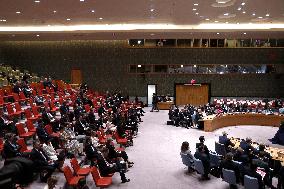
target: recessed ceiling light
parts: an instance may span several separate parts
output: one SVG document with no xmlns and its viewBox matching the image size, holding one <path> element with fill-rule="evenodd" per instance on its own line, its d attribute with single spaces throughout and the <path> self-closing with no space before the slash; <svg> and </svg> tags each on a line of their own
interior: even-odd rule
<svg viewBox="0 0 284 189">
<path fill-rule="evenodd" d="M 193 66 L 196 67 L 196 65 Z"/>
<path fill-rule="evenodd" d="M 240 10 L 239 11 L 243 8 L 240 7 L 236 10 Z"/>
<path fill-rule="evenodd" d="M 228 13 L 224 13 L 224 16 L 228 16 L 230 14 Z"/>
<path fill-rule="evenodd" d="M 22 12 L 18 11 L 17 10 L 16 14 L 20 14 Z"/>
<path fill-rule="evenodd" d="M 36 37 L 37 37 L 41 36 L 37 34 Z"/>
<path fill-rule="evenodd" d="M 264 17 L 259 17 L 257 18 L 262 19 Z"/>
<path fill-rule="evenodd" d="M 246 33 L 242 33 L 245 35 L 246 35 Z"/>
<path fill-rule="evenodd" d="M 153 9 L 150 9 L 151 13 L 152 12 L 156 9 L 151 8 Z"/>
<path fill-rule="evenodd" d="M 98 19 L 102 20 L 104 18 L 101 17 Z"/>
<path fill-rule="evenodd" d="M 95 10 L 91 10 L 92 13 L 95 13 Z"/>
<path fill-rule="evenodd" d="M 252 16 L 255 16 L 257 14 L 253 13 Z"/>
<path fill-rule="evenodd" d="M 40 1 L 38 0 L 33 1 L 36 3 L 40 3 Z"/>
<path fill-rule="evenodd" d="M 195 11 L 198 9 L 194 8 L 191 10 Z"/>
<path fill-rule="evenodd" d="M 56 13 L 58 11 L 54 10 L 53 13 Z"/>
<path fill-rule="evenodd" d="M 244 11 L 241 13 L 245 14 L 247 12 Z"/>
<path fill-rule="evenodd" d="M 266 14 L 266 17 L 269 17 L 270 15 L 271 14 Z"/>
<path fill-rule="evenodd" d="M 209 21 L 211 19 L 207 18 L 205 20 Z"/>
<path fill-rule="evenodd" d="M 220 33 L 217 33 L 218 36 Z"/>
<path fill-rule="evenodd" d="M 213 22 L 218 23 L 220 21 L 215 21 Z"/>
<path fill-rule="evenodd" d="M 80 2 L 84 2 L 84 0 L 80 0 Z"/>
<path fill-rule="evenodd" d="M 1 21 L 5 22 L 8 20 L 4 19 Z"/>
<path fill-rule="evenodd" d="M 195 2 L 194 6 L 198 6 L 200 4 L 196 3 Z"/>
<path fill-rule="evenodd" d="M 136 66 L 140 68 L 141 66 L 142 65 L 138 65 Z"/>
<path fill-rule="evenodd" d="M 198 15 L 200 13 L 197 12 L 194 14 Z"/>
<path fill-rule="evenodd" d="M 183 65 L 179 66 L 182 68 L 183 68 Z"/>
<path fill-rule="evenodd" d="M 65 20 L 69 21 L 72 19 L 68 18 Z"/>
<path fill-rule="evenodd" d="M 240 4 L 243 6 L 246 4 L 244 2 Z"/>
</svg>

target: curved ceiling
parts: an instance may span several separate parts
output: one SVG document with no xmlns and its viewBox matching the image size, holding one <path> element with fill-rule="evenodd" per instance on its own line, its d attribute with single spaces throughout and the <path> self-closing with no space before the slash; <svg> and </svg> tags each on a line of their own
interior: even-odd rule
<svg viewBox="0 0 284 189">
<path fill-rule="evenodd" d="M 246 31 L 265 32 L 277 32 L 277 34 L 284 32 L 284 0 L 184 0 L 83 0 L 1 0 L 0 13 L 0 35 L 7 35 L 21 33 L 52 33 L 56 31 L 60 33 L 71 32 L 86 32 L 91 33 L 96 32 L 101 33 L 105 31 L 113 31 L 131 33 L 141 34 L 147 32 L 165 33 L 172 34 L 180 32 L 211 32 L 216 33 L 216 31 L 227 32 L 242 32 Z"/>
</svg>

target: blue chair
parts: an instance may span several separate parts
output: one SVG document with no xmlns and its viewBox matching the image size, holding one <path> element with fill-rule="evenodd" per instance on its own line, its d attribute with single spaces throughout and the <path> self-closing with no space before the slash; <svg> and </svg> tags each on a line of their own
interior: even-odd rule
<svg viewBox="0 0 284 189">
<path fill-rule="evenodd" d="M 237 185 L 235 172 L 232 170 L 228 170 L 223 168 L 222 170 L 223 176 L 223 181 L 224 181 L 231 185 Z"/>
<path fill-rule="evenodd" d="M 210 167 L 219 167 L 220 166 L 221 156 L 214 152 L 210 152 L 209 154 L 210 160 Z"/>
<path fill-rule="evenodd" d="M 197 172 L 198 173 L 202 175 L 206 174 L 205 173 L 203 164 L 201 160 L 194 158 L 194 167 Z"/>
<path fill-rule="evenodd" d="M 191 168 L 192 169 L 193 169 L 194 163 L 194 161 L 188 157 L 188 155 L 181 152 L 180 154 L 181 156 L 182 162 L 186 167 L 187 165 L 189 172 Z"/>
<path fill-rule="evenodd" d="M 247 175 L 245 175 L 244 178 L 244 188 L 247 189 L 259 189 L 258 179 L 253 177 L 251 177 Z"/>
<path fill-rule="evenodd" d="M 224 156 L 226 155 L 226 150 L 225 145 L 218 142 L 215 142 L 215 150 L 217 154 Z"/>
</svg>

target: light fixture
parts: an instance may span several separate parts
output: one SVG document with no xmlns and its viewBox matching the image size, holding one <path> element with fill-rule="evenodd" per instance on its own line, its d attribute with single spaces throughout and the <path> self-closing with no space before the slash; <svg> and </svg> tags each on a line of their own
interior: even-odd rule
<svg viewBox="0 0 284 189">
<path fill-rule="evenodd" d="M 139 68 L 143 67 L 141 65 L 137 65 L 138 69 Z"/>
<path fill-rule="evenodd" d="M 179 66 L 182 68 L 183 68 L 183 65 Z"/>
<path fill-rule="evenodd" d="M 18 11 L 17 10 L 16 14 L 20 14 L 22 12 Z"/>
<path fill-rule="evenodd" d="M 194 6 L 198 6 L 200 4 L 196 3 L 195 2 Z"/>
<path fill-rule="evenodd" d="M 224 13 L 224 16 L 228 16 L 230 14 L 228 13 Z"/>
<path fill-rule="evenodd" d="M 149 35 L 153 36 L 156 34 L 152 33 Z"/>
<path fill-rule="evenodd" d="M 65 20 L 69 21 L 72 19 L 68 18 Z"/>
<path fill-rule="evenodd" d="M 91 10 L 92 13 L 95 13 L 95 10 Z"/>
<path fill-rule="evenodd" d="M 213 21 L 216 23 L 220 22 L 216 20 L 217 21 Z"/>
<path fill-rule="evenodd" d="M 220 33 L 217 33 L 218 36 Z"/>
<path fill-rule="evenodd" d="M 211 19 L 207 18 L 205 20 L 209 21 Z"/>
<path fill-rule="evenodd" d="M 141 44 L 141 40 L 138 40 L 137 43 L 140 44 Z"/>
<path fill-rule="evenodd" d="M 245 31 L 243 34 L 246 35 Z"/>
<path fill-rule="evenodd" d="M 102 20 L 104 18 L 101 17 L 98 19 Z"/>
<path fill-rule="evenodd" d="M 269 17 L 270 15 L 271 14 L 266 14 L 266 17 Z"/>
<path fill-rule="evenodd" d="M 230 22 L 225 22 L 227 24 Z"/>
<path fill-rule="evenodd" d="M 84 0 L 80 0 L 80 2 L 84 2 Z"/>
<path fill-rule="evenodd" d="M 257 18 L 262 19 L 264 17 L 259 17 Z"/>
<path fill-rule="evenodd" d="M 255 16 L 257 14 L 253 13 L 252 16 Z"/>
<path fill-rule="evenodd" d="M 200 13 L 197 12 L 194 14 L 198 15 Z"/>
<path fill-rule="evenodd" d="M 191 10 L 195 11 L 198 9 L 194 8 Z"/>
<path fill-rule="evenodd" d="M 151 8 L 153 9 L 150 9 L 151 13 L 152 12 L 156 9 Z"/>
<path fill-rule="evenodd" d="M 245 14 L 247 12 L 244 11 L 241 13 Z"/>
<path fill-rule="evenodd" d="M 36 37 L 37 37 L 41 36 L 37 34 Z"/>
<path fill-rule="evenodd" d="M 36 3 L 40 3 L 40 1 L 38 0 L 33 1 Z"/>
<path fill-rule="evenodd" d="M 53 13 L 56 13 L 58 11 L 54 10 Z"/>
<path fill-rule="evenodd" d="M 242 8 L 240 7 L 236 10 L 240 11 Z"/>
<path fill-rule="evenodd" d="M 243 6 L 246 4 L 244 2 L 240 4 Z"/>
<path fill-rule="evenodd" d="M 194 65 L 195 68 L 198 66 Z"/>
</svg>

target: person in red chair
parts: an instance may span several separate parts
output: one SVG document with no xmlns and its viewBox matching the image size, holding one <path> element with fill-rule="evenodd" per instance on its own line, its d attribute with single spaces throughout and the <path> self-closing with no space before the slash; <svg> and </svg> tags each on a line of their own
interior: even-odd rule
<svg viewBox="0 0 284 189">
<path fill-rule="evenodd" d="M 97 159 L 97 163 L 101 174 L 103 176 L 107 176 L 110 174 L 117 172 L 121 173 L 120 174 L 121 179 L 122 183 L 130 182 L 130 179 L 127 179 L 125 175 L 126 170 L 126 166 L 125 168 L 118 160 L 116 163 L 110 163 L 106 160 L 108 156 L 109 152 L 109 151 L 107 148 L 103 147 L 101 151 L 102 152 L 97 154 L 99 154 Z"/>
<path fill-rule="evenodd" d="M 9 117 L 3 114 L 3 110 L 1 108 L 0 111 L 0 137 L 2 133 L 5 132 L 9 132 L 16 133 L 16 130 L 15 123 L 9 119 Z"/>
<path fill-rule="evenodd" d="M 58 131 L 60 130 L 59 125 L 59 121 L 55 119 L 55 117 L 51 114 L 50 109 L 49 107 L 46 107 L 42 113 L 42 121 L 44 122 L 44 126 L 45 125 L 51 124 L 54 131 Z"/>
<path fill-rule="evenodd" d="M 18 157 L 24 155 L 20 152 L 20 148 L 22 148 L 17 144 L 16 140 L 17 141 L 16 135 L 12 133 L 7 133 L 5 136 L 6 140 L 4 144 L 3 154 L 6 160 L 7 159 Z"/>
<path fill-rule="evenodd" d="M 58 138 L 52 136 L 47 133 L 44 127 L 44 125 L 42 119 L 39 119 L 38 122 L 38 127 L 36 128 L 36 132 L 38 137 L 40 141 L 45 143 L 50 142 L 51 142 L 56 149 L 60 148 L 59 147 L 59 142 Z"/>
</svg>

